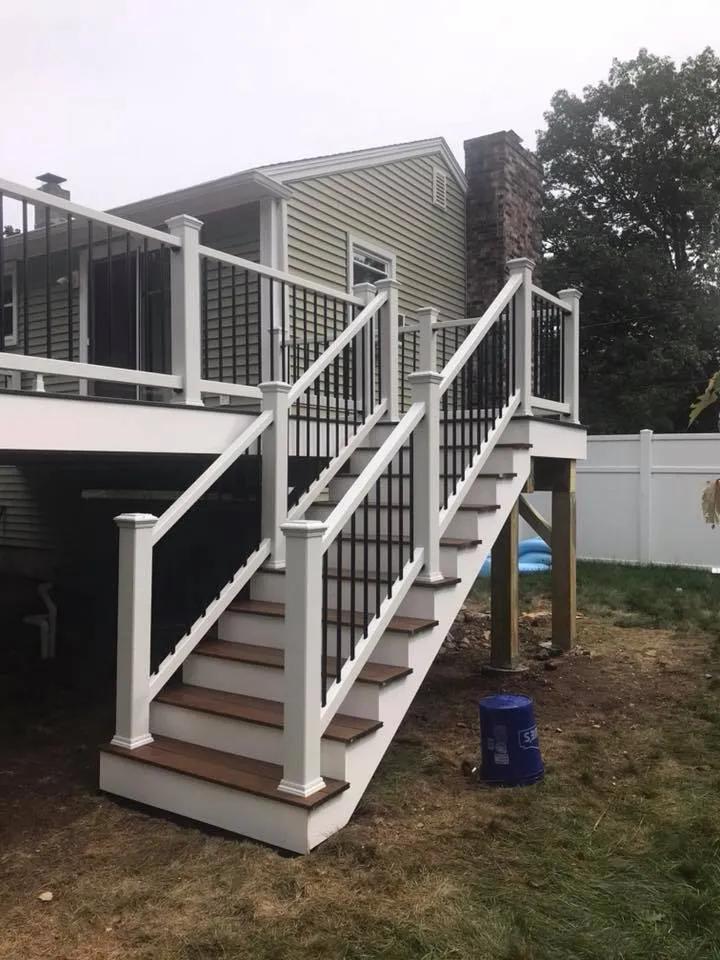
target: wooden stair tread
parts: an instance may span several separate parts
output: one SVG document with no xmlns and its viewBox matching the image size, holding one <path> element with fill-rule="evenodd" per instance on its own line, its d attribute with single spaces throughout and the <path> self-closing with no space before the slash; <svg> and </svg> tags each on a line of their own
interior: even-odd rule
<svg viewBox="0 0 720 960">
<path fill-rule="evenodd" d="M 244 600 L 234 602 L 227 608 L 233 612 L 283 618 L 285 609 L 284 603 L 260 600 Z M 410 634 L 436 626 L 439 621 L 432 619 L 397 616 L 390 620 L 388 629 L 394 632 Z M 328 612 L 328 622 L 337 624 L 337 611 L 332 610 Z M 349 616 L 341 612 L 341 622 L 344 626 L 349 624 Z M 362 624 L 362 618 L 359 613 L 355 619 L 356 624 Z"/>
<path fill-rule="evenodd" d="M 132 750 L 112 744 L 101 747 L 101 752 L 112 754 L 193 777 L 265 798 L 311 810 L 349 787 L 346 781 L 325 778 L 325 788 L 307 798 L 297 797 L 277 789 L 284 773 L 280 765 L 228 753 L 165 737 L 156 737 L 152 743 Z"/>
<path fill-rule="evenodd" d="M 283 706 L 281 702 L 185 684 L 179 684 L 165 689 L 156 697 L 156 702 L 199 711 L 266 726 L 283 729 Z M 381 722 L 337 713 L 323 735 L 328 739 L 350 743 L 373 732 L 382 726 Z"/>
<path fill-rule="evenodd" d="M 194 650 L 194 654 L 279 669 L 284 668 L 284 653 L 281 648 L 269 647 L 246 643 L 217 640 L 202 640 Z M 357 678 L 359 682 L 382 686 L 413 673 L 411 668 L 373 662 L 368 662 L 363 667 Z M 336 658 L 330 657 L 328 661 L 328 676 L 334 676 L 336 667 Z"/>
<path fill-rule="evenodd" d="M 499 480 L 514 479 L 518 474 L 514 472 L 500 472 L 486 473 L 481 471 L 476 479 L 490 479 Z M 355 479 L 362 475 L 358 472 L 347 472 L 338 474 L 338 477 Z M 400 477 L 404 479 L 408 479 L 412 478 L 413 474 L 405 472 L 403 474 L 393 473 L 392 479 L 396 479 Z M 440 474 L 441 479 L 447 476 L 456 479 L 454 475 L 450 474 Z M 384 480 L 389 479 L 387 475 L 383 474 L 379 479 Z"/>
</svg>

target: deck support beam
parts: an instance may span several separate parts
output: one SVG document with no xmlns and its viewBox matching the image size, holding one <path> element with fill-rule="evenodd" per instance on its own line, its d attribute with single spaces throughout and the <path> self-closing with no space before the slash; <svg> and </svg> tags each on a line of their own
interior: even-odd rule
<svg viewBox="0 0 720 960">
<path fill-rule="evenodd" d="M 552 567 L 551 579 L 552 587 L 552 643 L 555 648 L 566 651 L 573 648 L 576 638 L 576 614 L 577 610 L 576 589 L 576 461 L 564 460 L 558 463 L 552 491 L 552 526 L 551 533 Z"/>
<path fill-rule="evenodd" d="M 489 671 L 514 671 L 520 669 L 519 656 L 519 595 L 518 548 L 519 509 L 515 502 L 492 549 L 491 556 L 491 650 Z"/>
</svg>

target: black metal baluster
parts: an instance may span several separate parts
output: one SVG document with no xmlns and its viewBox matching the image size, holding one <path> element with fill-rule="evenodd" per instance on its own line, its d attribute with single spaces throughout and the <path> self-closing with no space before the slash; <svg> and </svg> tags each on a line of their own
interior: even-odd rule
<svg viewBox="0 0 720 960">
<path fill-rule="evenodd" d="M 22 271 L 23 279 L 23 353 L 29 355 L 29 288 L 28 265 L 28 218 L 27 201 L 23 200 L 22 205 L 23 254 L 23 267 Z"/>
<path fill-rule="evenodd" d="M 207 258 L 202 257 L 202 313 L 204 318 L 203 329 L 203 362 L 202 367 L 204 379 L 209 379 L 210 374 L 209 363 L 210 342 L 209 331 L 210 322 L 209 309 L 209 267 Z M 147 268 L 147 259 L 146 261 L 146 270 Z"/>
<path fill-rule="evenodd" d="M 67 306 L 68 320 L 68 359 L 73 362 L 74 356 L 73 346 L 74 336 L 73 281 L 72 248 L 72 219 L 70 213 L 68 213 L 66 223 L 66 240 L 67 244 L 66 259 Z M 0 267 L 0 274 L 3 272 Z M 0 206 L 2 201 L 0 197 Z"/>
<path fill-rule="evenodd" d="M 409 561 L 413 558 L 415 546 L 415 529 L 414 506 L 414 492 L 415 486 L 413 481 L 414 475 L 414 441 L 415 435 L 414 432 L 410 434 L 409 443 L 409 475 L 410 475 L 409 488 Z"/>
<path fill-rule="evenodd" d="M 140 352 L 142 340 L 139 335 L 139 329 L 140 325 L 135 315 L 135 303 L 131 293 L 133 286 L 132 281 L 131 260 L 130 233 L 125 234 L 125 279 L 127 294 L 127 334 L 128 356 L 134 356 L 135 364 L 134 369 L 142 369 Z M 141 388 L 134 388 L 135 399 L 138 399 L 138 393 Z"/>
<path fill-rule="evenodd" d="M 46 326 L 46 357 L 52 358 L 52 314 L 51 291 L 50 250 L 50 207 L 46 205 L 45 208 L 45 288 Z"/>
<path fill-rule="evenodd" d="M 343 550 L 343 536 L 341 531 L 336 540 L 337 546 L 337 569 L 336 592 L 336 667 L 335 675 L 337 683 L 341 681 L 342 658 L 342 631 L 343 609 L 342 597 L 343 589 L 343 570 L 342 566 Z"/>
<path fill-rule="evenodd" d="M 231 382 L 237 383 L 238 348 L 237 339 L 237 291 L 236 287 L 237 279 L 237 269 L 235 265 L 231 265 L 230 275 L 231 277 L 231 376 Z"/>
<path fill-rule="evenodd" d="M 399 515 L 398 535 L 399 551 L 399 566 L 398 571 L 400 576 L 402 576 L 403 567 L 402 558 L 403 545 L 405 530 L 404 512 L 405 504 L 405 496 L 404 489 L 405 485 L 404 460 L 404 448 L 401 447 L 398 454 L 399 460 L 399 473 L 398 477 L 399 489 L 398 493 Z M 407 481 L 412 484 L 412 477 Z"/>
<path fill-rule="evenodd" d="M 355 660 L 356 606 L 356 511 L 353 511 L 350 524 L 350 635 L 350 659 Z"/>
<path fill-rule="evenodd" d="M 363 637 L 367 637 L 369 619 L 369 508 L 369 497 L 367 495 L 362 502 L 363 513 Z"/>
<path fill-rule="evenodd" d="M 376 589 L 376 602 L 375 606 L 376 610 L 376 616 L 379 616 L 381 604 L 381 506 L 380 485 L 381 481 L 379 477 L 374 486 L 375 494 L 375 529 L 376 575 L 375 579 Z"/>
<path fill-rule="evenodd" d="M 224 314 L 223 291 L 223 262 L 218 259 L 216 268 L 217 274 L 218 319 L 218 382 L 224 382 L 224 333 L 223 326 Z"/>
<path fill-rule="evenodd" d="M 244 328 L 245 350 L 246 382 L 251 385 L 252 382 L 250 375 L 251 342 L 250 333 L 250 303 L 249 280 L 249 271 L 244 270 L 244 283 L 243 287 L 244 301 Z M 258 340 L 258 361 L 260 365 L 258 368 L 258 383 L 262 377 L 260 358 L 260 344 Z"/>
<path fill-rule="evenodd" d="M 329 575 L 328 564 L 328 557 L 327 552 L 323 555 L 322 568 L 322 577 L 323 581 L 322 596 L 322 635 L 321 658 L 321 698 L 322 706 L 325 706 L 327 701 L 327 679 L 329 674 L 328 663 L 328 645 L 329 641 L 328 632 L 329 623 L 328 608 L 328 579 Z"/>
<path fill-rule="evenodd" d="M 263 327 L 262 326 L 263 319 L 262 315 L 260 275 L 254 275 L 255 298 L 256 310 L 256 322 L 257 328 L 256 333 L 258 348 L 258 383 L 263 379 L 264 359 Z"/>
<path fill-rule="evenodd" d="M 387 472 L 387 501 L 386 505 L 387 523 L 387 587 L 387 596 L 391 593 L 393 581 L 392 573 L 393 525 L 393 519 L 394 499 L 392 487 L 393 481 L 393 475 L 392 460 L 388 463 Z"/>
<path fill-rule="evenodd" d="M 275 361 L 276 363 L 275 352 L 274 305 L 274 293 L 272 285 L 272 278 L 267 277 L 268 291 L 269 313 L 269 340 L 270 362 L 270 375 L 271 381 L 275 381 Z"/>
</svg>

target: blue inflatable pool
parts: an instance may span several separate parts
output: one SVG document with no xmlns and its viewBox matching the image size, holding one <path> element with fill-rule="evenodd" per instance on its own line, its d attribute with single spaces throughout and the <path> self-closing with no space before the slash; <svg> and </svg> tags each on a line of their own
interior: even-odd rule
<svg viewBox="0 0 720 960">
<path fill-rule="evenodd" d="M 518 546 L 518 569 L 520 573 L 539 573 L 551 571 L 552 561 L 550 548 L 539 536 L 521 541 Z M 489 554 L 480 568 L 479 576 L 489 577 L 491 569 L 491 558 Z"/>
</svg>

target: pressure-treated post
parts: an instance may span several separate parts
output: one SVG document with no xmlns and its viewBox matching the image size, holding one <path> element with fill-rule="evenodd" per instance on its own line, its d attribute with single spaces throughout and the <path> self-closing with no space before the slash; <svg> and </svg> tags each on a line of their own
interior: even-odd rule
<svg viewBox="0 0 720 960">
<path fill-rule="evenodd" d="M 438 322 L 439 314 L 437 309 L 430 307 L 425 307 L 416 311 L 415 315 L 419 328 L 419 348 L 418 371 L 435 371 L 437 367 L 437 350 L 436 346 L 437 334 L 435 326 Z"/>
<path fill-rule="evenodd" d="M 149 695 L 151 639 L 153 528 L 157 518 L 149 514 L 123 514 L 114 518 L 119 530 L 116 722 L 116 732 L 111 743 L 131 750 L 153 741 L 149 729 Z"/>
<path fill-rule="evenodd" d="M 194 217 L 184 214 L 170 218 L 166 222 L 170 233 L 180 238 L 182 246 L 173 250 L 171 258 L 171 372 L 182 378 L 182 391 L 176 400 L 189 405 L 202 405 L 200 388 L 201 372 L 201 273 L 199 245 L 202 222 Z"/>
<path fill-rule="evenodd" d="M 385 418 L 395 422 L 399 416 L 399 344 L 398 299 L 399 282 L 391 277 L 378 281 L 376 285 L 378 292 L 387 291 L 387 300 L 380 312 L 380 387 L 381 397 L 387 400 L 388 407 Z"/>
<path fill-rule="evenodd" d="M 281 531 L 281 526 L 287 518 L 288 500 L 288 396 L 291 386 L 283 381 L 259 384 L 262 395 L 262 409 L 273 413 L 273 423 L 265 432 L 262 439 L 261 478 L 261 536 L 271 540 L 271 552 L 265 566 L 272 569 L 283 569 L 285 565 L 285 539 Z"/>
<path fill-rule="evenodd" d="M 359 365 L 361 381 L 359 385 L 360 390 L 356 392 L 356 401 L 361 403 L 365 417 L 369 416 L 373 409 L 375 357 L 373 335 L 373 327 L 371 323 L 367 323 L 362 331 L 361 338 Z M 377 293 L 375 286 L 370 283 L 358 283 L 353 288 L 353 294 L 362 301 L 363 307 L 368 305 Z"/>
<path fill-rule="evenodd" d="M 564 394 L 564 402 L 570 405 L 570 412 L 569 419 L 575 423 L 579 423 L 579 349 L 580 335 L 579 312 L 580 291 L 574 288 L 569 288 L 559 292 L 558 297 L 567 304 L 570 312 L 565 316 L 564 329 L 564 372 L 563 376 Z"/>
<path fill-rule="evenodd" d="M 314 520 L 283 523 L 282 531 L 287 539 L 287 569 L 285 584 L 283 777 L 278 789 L 297 796 L 307 797 L 326 786 L 321 775 L 321 729 L 322 685 L 325 681 L 322 674 L 323 616 L 323 537 L 327 526 Z"/>
<path fill-rule="evenodd" d="M 559 463 L 552 491 L 552 522 L 551 541 L 552 563 L 551 579 L 552 591 L 552 645 L 563 650 L 569 650 L 574 646 L 576 635 L 576 466 L 575 460 L 564 460 Z"/>
<path fill-rule="evenodd" d="M 515 502 L 491 551 L 491 650 L 489 670 L 502 672 L 522 670 L 519 661 L 519 594 L 518 551 L 519 505 Z"/>
<path fill-rule="evenodd" d="M 443 378 L 440 373 L 432 371 L 414 373 L 409 377 L 412 393 L 412 403 L 424 403 L 425 414 L 415 431 L 414 452 L 413 499 L 414 537 L 416 546 L 424 549 L 424 566 L 417 579 L 426 582 L 437 582 L 444 579 L 440 568 L 440 532 L 439 528 L 440 498 L 439 454 L 440 446 L 440 395 L 439 388 Z"/>
<path fill-rule="evenodd" d="M 520 404 L 517 415 L 530 416 L 532 411 L 531 399 L 532 393 L 532 278 L 535 265 L 533 261 L 527 258 L 519 258 L 508 261 L 507 268 L 511 277 L 521 275 L 522 283 L 515 295 L 515 388 L 520 391 Z"/>
</svg>

